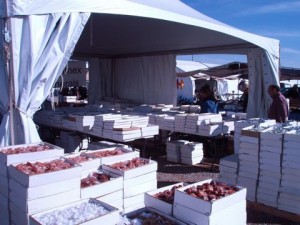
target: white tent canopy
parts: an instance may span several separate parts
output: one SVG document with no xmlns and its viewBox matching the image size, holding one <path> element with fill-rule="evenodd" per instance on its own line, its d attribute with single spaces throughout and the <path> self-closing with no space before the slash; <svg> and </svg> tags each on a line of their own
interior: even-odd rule
<svg viewBox="0 0 300 225">
<path fill-rule="evenodd" d="M 99 84 L 91 88 L 92 93 L 96 95 L 107 93 L 119 97 L 128 97 L 123 95 L 128 94 L 133 101 L 139 90 L 144 90 L 149 85 L 157 88 L 152 88 L 142 99 L 139 95 L 138 100 L 150 101 L 153 94 L 159 91 L 164 98 L 155 97 L 172 103 L 176 97 L 175 83 L 176 79 L 175 62 L 176 54 L 207 53 L 221 53 L 248 54 L 249 72 L 252 65 L 254 84 L 263 88 L 261 93 L 249 93 L 253 99 L 263 99 L 265 108 L 254 101 L 249 101 L 249 116 L 266 116 L 268 103 L 266 95 L 267 81 L 278 84 L 279 41 L 248 33 L 214 20 L 190 8 L 178 0 L 91 0 L 87 1 L 79 0 L 52 1 L 36 0 L 29 1 L 17 0 L 2 0 L 0 4 L 1 28 L 6 28 L 12 41 L 4 43 L 10 51 L 9 72 L 0 71 L 1 79 L 0 88 L 5 93 L 12 93 L 7 96 L 0 96 L 0 112 L 4 116 L 0 129 L 0 139 L 1 145 L 11 144 L 10 135 L 20 138 L 14 143 L 26 143 L 40 141 L 32 121 L 32 116 L 46 97 L 55 81 L 71 56 L 90 58 L 94 64 L 91 69 L 100 73 L 100 78 L 90 78 L 101 83 L 101 87 L 108 89 L 99 91 Z M 121 80 L 126 78 L 138 83 L 133 88 L 124 86 Z M 156 75 L 155 80 L 150 77 L 158 71 L 165 71 Z M 159 90 L 163 81 L 166 88 Z M 1 64 L 5 64 L 5 58 L 1 57 Z M 136 59 L 140 67 L 134 67 Z M 156 66 L 159 61 L 165 62 Z M 165 74 L 165 78 L 159 79 Z M 105 65 L 104 69 L 99 67 Z M 157 87 L 159 81 L 161 85 Z"/>
</svg>

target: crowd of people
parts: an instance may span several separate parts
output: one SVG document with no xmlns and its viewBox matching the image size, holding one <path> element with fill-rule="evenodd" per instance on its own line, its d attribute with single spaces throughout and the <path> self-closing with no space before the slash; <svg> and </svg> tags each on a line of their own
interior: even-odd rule
<svg viewBox="0 0 300 225">
<path fill-rule="evenodd" d="M 279 123 L 283 123 L 287 122 L 288 118 L 289 110 L 288 103 L 286 98 L 280 91 L 280 86 L 273 84 L 268 87 L 268 95 L 272 98 L 272 102 L 268 111 L 268 119 L 275 119 Z M 199 91 L 195 90 L 195 95 L 196 99 L 195 104 L 200 105 L 201 109 L 200 113 L 218 113 L 218 102 L 212 90 L 208 84 L 201 87 Z M 248 100 L 249 84 L 245 81 L 239 89 L 243 92 L 243 94 L 240 99 L 242 103 L 243 108 L 243 112 L 247 111 Z M 291 89 L 287 97 L 293 97 L 298 98 L 300 95 L 297 85 Z"/>
</svg>

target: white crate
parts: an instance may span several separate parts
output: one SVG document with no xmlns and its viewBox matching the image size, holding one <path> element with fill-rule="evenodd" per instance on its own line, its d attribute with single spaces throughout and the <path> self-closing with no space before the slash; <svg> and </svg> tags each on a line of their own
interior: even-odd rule
<svg viewBox="0 0 300 225">
<path fill-rule="evenodd" d="M 8 169 L 9 175 L 10 178 L 13 179 L 21 184 L 26 187 L 32 187 L 39 186 L 52 183 L 79 177 L 81 176 L 81 170 L 80 166 L 75 166 L 67 169 L 51 172 L 33 175 L 28 175 L 17 169 L 16 169 L 15 165 L 10 165 Z"/>
<path fill-rule="evenodd" d="M 183 191 L 191 187 L 204 184 L 204 183 L 208 183 L 212 181 L 213 180 L 209 179 L 200 182 L 185 186 L 176 190 L 175 193 L 174 204 L 180 204 L 184 205 L 188 208 L 193 209 L 199 212 L 204 214 L 209 215 L 213 214 L 221 210 L 226 207 L 230 206 L 238 202 L 246 199 L 246 189 L 241 187 L 240 188 L 237 192 L 226 197 L 221 198 L 212 202 L 203 200 L 189 195 Z"/>
<path fill-rule="evenodd" d="M 123 190 L 118 190 L 120 191 L 113 192 L 109 194 L 102 196 L 96 199 L 99 200 L 115 207 L 121 210 L 122 212 L 123 208 Z"/>
<path fill-rule="evenodd" d="M 110 173 L 111 173 L 123 176 L 124 180 L 139 176 L 144 174 L 149 173 L 156 171 L 157 171 L 157 162 L 152 160 L 146 160 L 150 163 L 138 167 L 127 170 L 121 170 L 115 169 L 111 167 L 108 165 L 102 165 L 102 169 L 103 171 L 107 171 Z"/>
<path fill-rule="evenodd" d="M 234 168 L 238 168 L 239 159 L 238 158 L 238 154 L 234 154 L 227 156 L 220 159 L 220 165 L 223 166 Z"/>
<path fill-rule="evenodd" d="M 46 210 L 55 208 L 75 201 L 79 201 L 80 199 L 80 190 L 78 187 L 77 189 L 71 190 L 64 192 L 41 198 L 25 201 L 24 200 L 18 193 L 10 192 L 10 202 L 12 202 L 17 206 L 24 212 L 30 214 L 40 212 Z"/>
<path fill-rule="evenodd" d="M 144 204 L 144 193 L 140 193 L 142 194 L 134 195 L 136 196 L 127 197 L 123 199 L 123 207 L 126 208 L 133 206 L 137 204 L 142 203 Z"/>
<path fill-rule="evenodd" d="M 26 187 L 22 185 L 18 182 L 13 179 L 9 179 L 9 188 L 12 193 L 17 193 L 21 201 L 24 201 L 37 199 L 42 198 L 60 193 L 63 193 L 72 190 L 77 189 L 77 191 L 80 187 L 80 177 L 76 177 L 78 178 L 74 178 L 61 181 L 47 184 L 33 187 Z"/>
<path fill-rule="evenodd" d="M 124 180 L 123 182 L 123 186 L 125 190 L 129 188 L 134 187 L 141 184 L 152 181 L 157 179 L 157 176 L 156 171 L 154 172 L 146 173 L 140 176 L 139 176 Z"/>
<path fill-rule="evenodd" d="M 134 196 L 150 191 L 157 189 L 157 180 L 155 179 L 141 184 L 136 186 L 125 189 L 124 190 L 123 195 L 124 193 L 124 198 L 126 198 Z"/>
<path fill-rule="evenodd" d="M 156 190 L 145 193 L 145 197 L 144 195 L 145 201 L 145 206 L 148 207 L 156 209 L 158 211 L 168 215 L 172 215 L 173 213 L 173 204 L 166 202 L 154 197 L 154 195 L 160 192 L 163 192 L 168 190 L 171 191 L 171 189 L 175 186 L 184 185 L 182 182 L 180 183 L 178 183 L 160 188 Z"/>
<path fill-rule="evenodd" d="M 99 158 L 100 162 L 100 165 L 107 164 L 111 164 L 116 162 L 121 161 L 129 160 L 136 157 L 139 157 L 139 152 L 135 151 L 131 151 L 131 150 L 125 148 L 113 147 L 112 148 L 108 148 L 97 150 L 92 151 L 90 150 L 83 153 L 83 154 L 87 154 L 91 153 L 109 151 L 113 151 L 118 149 L 122 151 L 123 152 L 122 154 L 110 156 L 104 157 Z"/>
<path fill-rule="evenodd" d="M 65 151 L 61 148 L 57 146 L 44 142 L 37 142 L 39 143 L 27 144 L 15 145 L 11 146 L 3 147 L 0 148 L 0 164 L 2 165 L 6 165 L 15 164 L 28 161 L 31 161 L 43 159 L 57 157 L 63 156 L 64 152 Z M 16 148 L 25 147 L 35 146 L 37 145 L 46 145 L 50 147 L 50 149 L 49 150 L 33 152 L 14 154 L 8 155 L 3 153 L 2 151 L 8 149 L 12 148 L 12 149 Z"/>
<path fill-rule="evenodd" d="M 81 199 L 94 198 L 95 198 L 109 194 L 123 189 L 123 178 L 119 176 L 116 176 L 112 174 L 110 175 L 111 179 L 109 181 L 101 183 L 80 189 L 81 191 Z"/>
<path fill-rule="evenodd" d="M 96 170 L 100 167 L 101 163 L 101 162 L 100 158 L 89 158 L 87 159 L 89 160 L 78 163 L 81 167 L 82 174 L 84 174 L 86 172 L 93 171 L 91 170 Z M 72 158 L 78 156 L 83 155 L 84 157 L 84 153 L 77 153 L 73 154 L 65 155 L 65 158 L 69 160 L 74 163 L 74 161 L 72 161 Z"/>
<path fill-rule="evenodd" d="M 99 201 L 95 199 L 92 199 L 92 201 L 94 201 L 98 203 L 102 206 L 106 208 L 109 212 L 108 213 L 103 215 L 81 223 L 83 225 L 102 224 L 117 224 L 119 220 L 119 210 L 116 208 L 110 205 L 103 202 Z M 39 213 L 35 214 L 30 216 L 29 221 L 30 219 L 30 225 L 43 225 L 36 220 L 38 216 L 40 216 L 53 211 L 53 210 L 49 210 Z M 90 201 L 90 200 L 83 200 L 83 201 L 77 202 L 67 205 L 65 205 L 54 210 L 62 210 L 63 210 L 69 207 L 71 207 L 79 204 L 84 201 Z"/>
<path fill-rule="evenodd" d="M 209 215 L 207 214 L 203 214 L 196 210 L 197 208 L 192 209 L 180 204 L 174 204 L 174 217 L 184 221 L 188 223 L 188 224 L 203 225 L 223 225 L 227 224 L 234 225 L 246 225 L 247 216 L 246 209 L 246 203 L 245 199 L 240 201 L 235 203 L 235 204 L 224 207 L 214 214 Z"/>
<path fill-rule="evenodd" d="M 8 176 L 7 171 L 7 165 L 4 165 L 0 164 L 0 176 L 4 176 L 7 177 Z"/>
</svg>

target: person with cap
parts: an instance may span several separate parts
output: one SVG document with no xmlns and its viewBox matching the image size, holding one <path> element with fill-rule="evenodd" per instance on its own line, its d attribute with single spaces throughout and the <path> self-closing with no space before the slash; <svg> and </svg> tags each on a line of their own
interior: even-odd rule
<svg viewBox="0 0 300 225">
<path fill-rule="evenodd" d="M 268 89 L 268 93 L 273 100 L 270 106 L 268 113 L 268 118 L 270 119 L 274 119 L 279 123 L 284 123 L 287 121 L 288 115 L 288 104 L 286 99 L 282 94 L 280 91 L 280 87 L 277 85 L 274 84 L 270 85 Z"/>
</svg>

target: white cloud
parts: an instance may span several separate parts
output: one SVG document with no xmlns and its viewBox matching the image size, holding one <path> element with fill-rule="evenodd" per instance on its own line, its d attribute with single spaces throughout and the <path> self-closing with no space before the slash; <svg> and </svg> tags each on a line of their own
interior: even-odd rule
<svg viewBox="0 0 300 225">
<path fill-rule="evenodd" d="M 300 8 L 300 1 L 297 1 L 293 2 L 286 2 L 274 4 L 264 5 L 266 6 L 253 7 L 243 11 L 239 12 L 238 15 L 244 15 L 263 14 L 273 13 L 292 12 L 299 12 Z"/>
<path fill-rule="evenodd" d="M 300 50 L 296 49 L 288 48 L 281 48 L 281 53 L 297 54 L 299 54 L 300 56 Z"/>
</svg>

